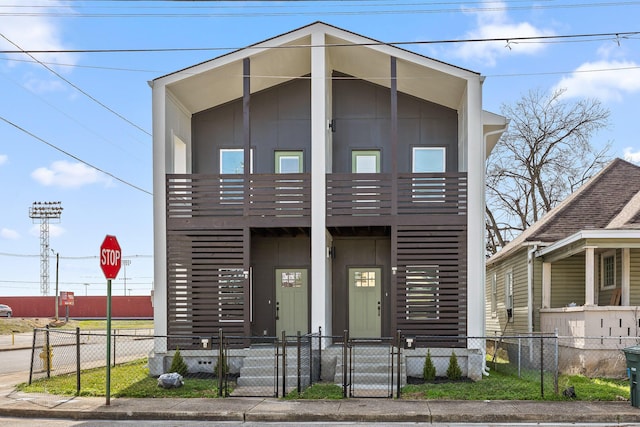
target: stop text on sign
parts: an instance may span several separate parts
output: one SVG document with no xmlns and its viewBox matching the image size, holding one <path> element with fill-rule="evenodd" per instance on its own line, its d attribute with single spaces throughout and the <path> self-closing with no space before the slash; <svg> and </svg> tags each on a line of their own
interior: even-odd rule
<svg viewBox="0 0 640 427">
<path fill-rule="evenodd" d="M 120 263 L 121 256 L 121 252 L 113 249 L 103 249 L 101 254 L 102 260 L 101 258 L 101 263 L 105 265 L 115 266 Z"/>
</svg>

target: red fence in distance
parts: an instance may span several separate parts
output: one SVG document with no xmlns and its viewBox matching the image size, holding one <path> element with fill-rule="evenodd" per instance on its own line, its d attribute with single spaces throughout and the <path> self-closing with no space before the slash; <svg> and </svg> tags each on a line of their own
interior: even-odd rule
<svg viewBox="0 0 640 427">
<path fill-rule="evenodd" d="M 55 318 L 55 296 L 0 296 L 0 304 L 5 304 L 11 306 L 13 313 L 13 317 Z M 151 296 L 112 296 L 112 318 L 131 319 L 153 319 L 153 310 Z M 69 318 L 106 318 L 107 302 L 107 296 L 82 296 L 74 295 L 74 306 L 69 306 Z M 66 317 L 66 308 L 62 303 L 62 298 L 59 298 L 58 316 L 62 318 Z"/>
</svg>

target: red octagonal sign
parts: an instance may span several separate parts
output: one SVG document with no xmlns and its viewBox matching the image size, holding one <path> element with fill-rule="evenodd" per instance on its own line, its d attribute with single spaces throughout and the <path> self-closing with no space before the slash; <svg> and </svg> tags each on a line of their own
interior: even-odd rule
<svg viewBox="0 0 640 427">
<path fill-rule="evenodd" d="M 100 248 L 100 265 L 107 280 L 115 279 L 121 267 L 121 259 L 122 259 L 120 246 L 115 236 L 107 235 L 104 240 Z"/>
</svg>

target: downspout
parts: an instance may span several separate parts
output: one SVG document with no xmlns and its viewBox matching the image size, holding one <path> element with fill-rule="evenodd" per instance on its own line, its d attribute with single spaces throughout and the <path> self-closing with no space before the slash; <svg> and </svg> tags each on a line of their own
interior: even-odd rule
<svg viewBox="0 0 640 427">
<path fill-rule="evenodd" d="M 528 293 L 527 298 L 528 326 L 528 332 L 530 336 L 533 332 L 533 295 L 534 273 L 534 267 L 535 253 L 538 249 L 538 245 L 534 244 L 528 251 L 528 257 L 527 255 L 528 265 L 527 283 Z"/>
<path fill-rule="evenodd" d="M 492 135 L 504 133 L 508 126 L 508 121 L 503 128 L 496 130 L 484 133 L 483 138 L 483 147 L 485 162 L 487 158 L 486 148 L 487 144 L 487 138 Z M 481 281 L 482 294 L 484 299 L 484 305 L 485 309 L 482 318 L 482 330 L 485 336 L 486 334 L 486 274 L 482 276 L 484 276 L 484 280 Z M 482 367 L 481 372 L 483 376 L 489 376 L 488 369 L 486 363 L 486 342 L 482 347 Z M 486 204 L 486 198 L 483 197 L 484 204 Z M 485 264 L 485 274 L 486 272 L 486 262 Z M 486 243 L 484 246 L 486 251 Z M 485 261 L 486 259 L 486 252 L 485 253 Z M 485 236 L 486 239 L 486 233 Z"/>
</svg>

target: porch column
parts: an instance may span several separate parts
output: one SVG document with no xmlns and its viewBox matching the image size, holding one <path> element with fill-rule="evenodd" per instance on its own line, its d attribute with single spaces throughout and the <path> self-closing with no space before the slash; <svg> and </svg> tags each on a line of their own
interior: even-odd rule
<svg viewBox="0 0 640 427">
<path fill-rule="evenodd" d="M 326 61 L 325 39 L 323 32 L 314 32 L 311 37 L 311 142 L 311 267 L 311 320 L 310 327 L 312 332 L 316 332 L 320 326 L 326 334 L 330 333 L 331 305 L 330 291 L 331 287 L 327 280 L 326 259 L 326 182 L 325 176 L 326 166 L 326 155 L 325 151 L 328 128 L 326 105 L 327 101 Z"/>
<path fill-rule="evenodd" d="M 622 248 L 622 263 L 621 267 L 622 271 L 621 284 L 621 306 L 630 306 L 630 248 Z"/>
<path fill-rule="evenodd" d="M 594 257 L 595 249 L 594 247 L 586 247 L 585 250 L 585 306 L 595 305 L 595 261 Z"/>
<path fill-rule="evenodd" d="M 550 308 L 551 304 L 551 292 L 552 264 L 549 262 L 543 262 L 542 267 L 542 308 Z"/>
</svg>

